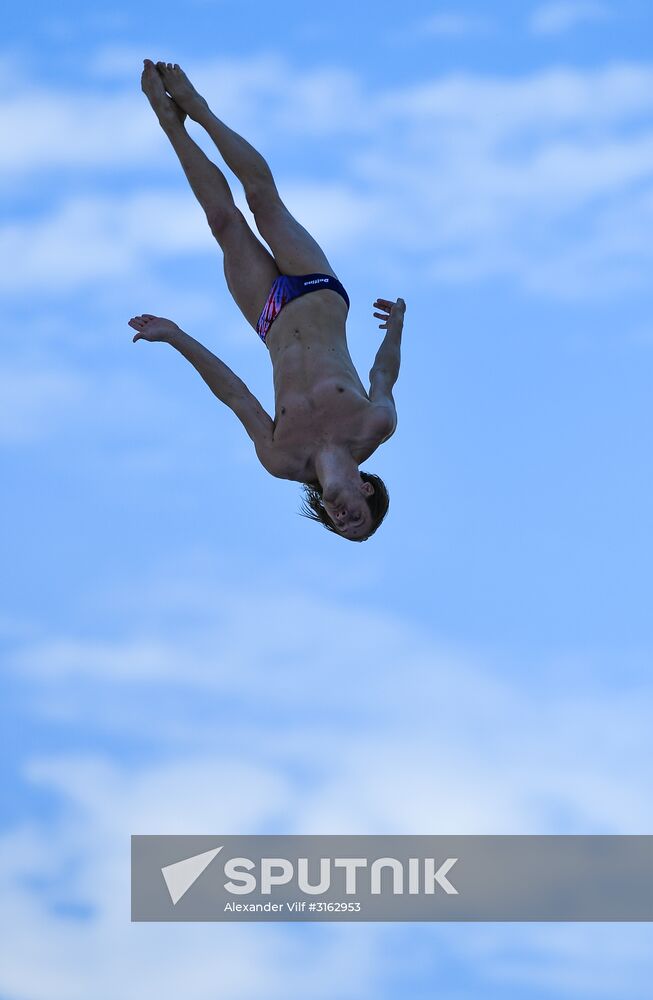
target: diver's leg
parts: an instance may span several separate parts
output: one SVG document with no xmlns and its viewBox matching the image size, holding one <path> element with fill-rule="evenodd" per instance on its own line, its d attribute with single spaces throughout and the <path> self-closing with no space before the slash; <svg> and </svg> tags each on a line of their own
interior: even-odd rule
<svg viewBox="0 0 653 1000">
<path fill-rule="evenodd" d="M 152 62 L 147 60 L 141 79 L 142 88 L 158 118 L 160 124 L 176 152 L 191 187 L 207 217 L 227 216 L 233 213 L 236 209 L 231 190 L 225 176 L 193 140 L 186 131 L 183 124 L 186 114 L 166 93 L 160 76 Z"/>
<path fill-rule="evenodd" d="M 271 178 L 272 174 L 266 160 L 249 142 L 218 119 L 210 109 L 205 98 L 199 94 L 184 72 L 177 64 L 158 62 L 157 67 L 167 91 L 191 118 L 203 127 L 214 141 L 225 162 L 247 190 L 248 186 L 261 179 Z"/>
<path fill-rule="evenodd" d="M 286 274 L 300 274 L 316 272 L 336 275 L 319 245 L 306 229 L 294 218 L 281 199 L 269 166 L 264 158 L 249 142 L 218 119 L 178 65 L 159 62 L 157 66 L 166 89 L 191 118 L 204 127 L 215 143 L 225 162 L 243 185 L 248 205 L 254 216 L 258 230 L 271 248 L 279 270 Z"/>
<path fill-rule="evenodd" d="M 279 273 L 273 257 L 252 232 L 243 214 L 235 204 L 229 185 L 224 175 L 187 133 L 183 125 L 185 114 L 166 94 L 161 78 L 152 62 L 148 62 L 143 72 L 142 87 L 179 159 L 192 190 L 203 209 L 212 233 L 223 250 L 225 275 L 228 287 L 236 303 L 247 320 L 254 329 L 273 282 Z"/>
</svg>

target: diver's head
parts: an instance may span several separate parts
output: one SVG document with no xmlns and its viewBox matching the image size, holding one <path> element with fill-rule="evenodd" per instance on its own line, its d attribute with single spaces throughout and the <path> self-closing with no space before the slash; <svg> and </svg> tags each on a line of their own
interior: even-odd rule
<svg viewBox="0 0 653 1000">
<path fill-rule="evenodd" d="M 349 540 L 360 542 L 370 537 L 377 529 L 385 517 L 389 504 L 389 496 L 384 483 L 378 476 L 360 471 L 358 481 L 344 480 L 337 489 L 331 489 L 326 498 L 319 484 L 303 484 L 304 498 L 301 514 L 322 524 L 329 530 Z"/>
</svg>

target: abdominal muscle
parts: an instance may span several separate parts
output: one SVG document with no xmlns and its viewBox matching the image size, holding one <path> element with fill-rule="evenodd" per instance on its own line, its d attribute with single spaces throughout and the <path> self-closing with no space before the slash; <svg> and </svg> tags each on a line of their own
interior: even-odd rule
<svg viewBox="0 0 653 1000">
<path fill-rule="evenodd" d="M 370 406 L 369 398 L 355 368 L 348 349 L 345 330 L 347 304 L 334 290 L 323 289 L 297 298 L 284 307 L 270 328 L 266 340 L 273 366 L 275 397 L 274 443 L 299 462 L 309 461 L 317 445 L 329 443 L 358 445 Z"/>
</svg>

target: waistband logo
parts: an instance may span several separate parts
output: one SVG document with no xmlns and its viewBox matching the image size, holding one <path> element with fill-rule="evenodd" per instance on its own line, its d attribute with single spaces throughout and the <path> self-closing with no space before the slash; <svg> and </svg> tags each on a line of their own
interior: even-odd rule
<svg viewBox="0 0 653 1000">
<path fill-rule="evenodd" d="M 321 282 L 328 283 L 330 279 L 327 277 L 323 278 L 321 278 L 309 280 L 304 282 L 304 286 L 319 283 Z"/>
</svg>

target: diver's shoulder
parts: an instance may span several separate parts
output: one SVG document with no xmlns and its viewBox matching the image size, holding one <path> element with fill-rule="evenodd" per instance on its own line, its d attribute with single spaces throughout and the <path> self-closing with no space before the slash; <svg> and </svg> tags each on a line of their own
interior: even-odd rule
<svg viewBox="0 0 653 1000">
<path fill-rule="evenodd" d="M 369 435 L 378 440 L 379 444 L 384 442 L 394 434 L 397 424 L 397 418 L 396 409 L 392 400 L 385 400 L 377 402 L 371 402 L 369 406 L 366 418 L 366 422 Z"/>
<path fill-rule="evenodd" d="M 305 482 L 308 474 L 308 462 L 290 450 L 273 442 L 272 444 L 257 450 L 259 460 L 268 473 L 276 478 L 299 482 Z"/>
</svg>

